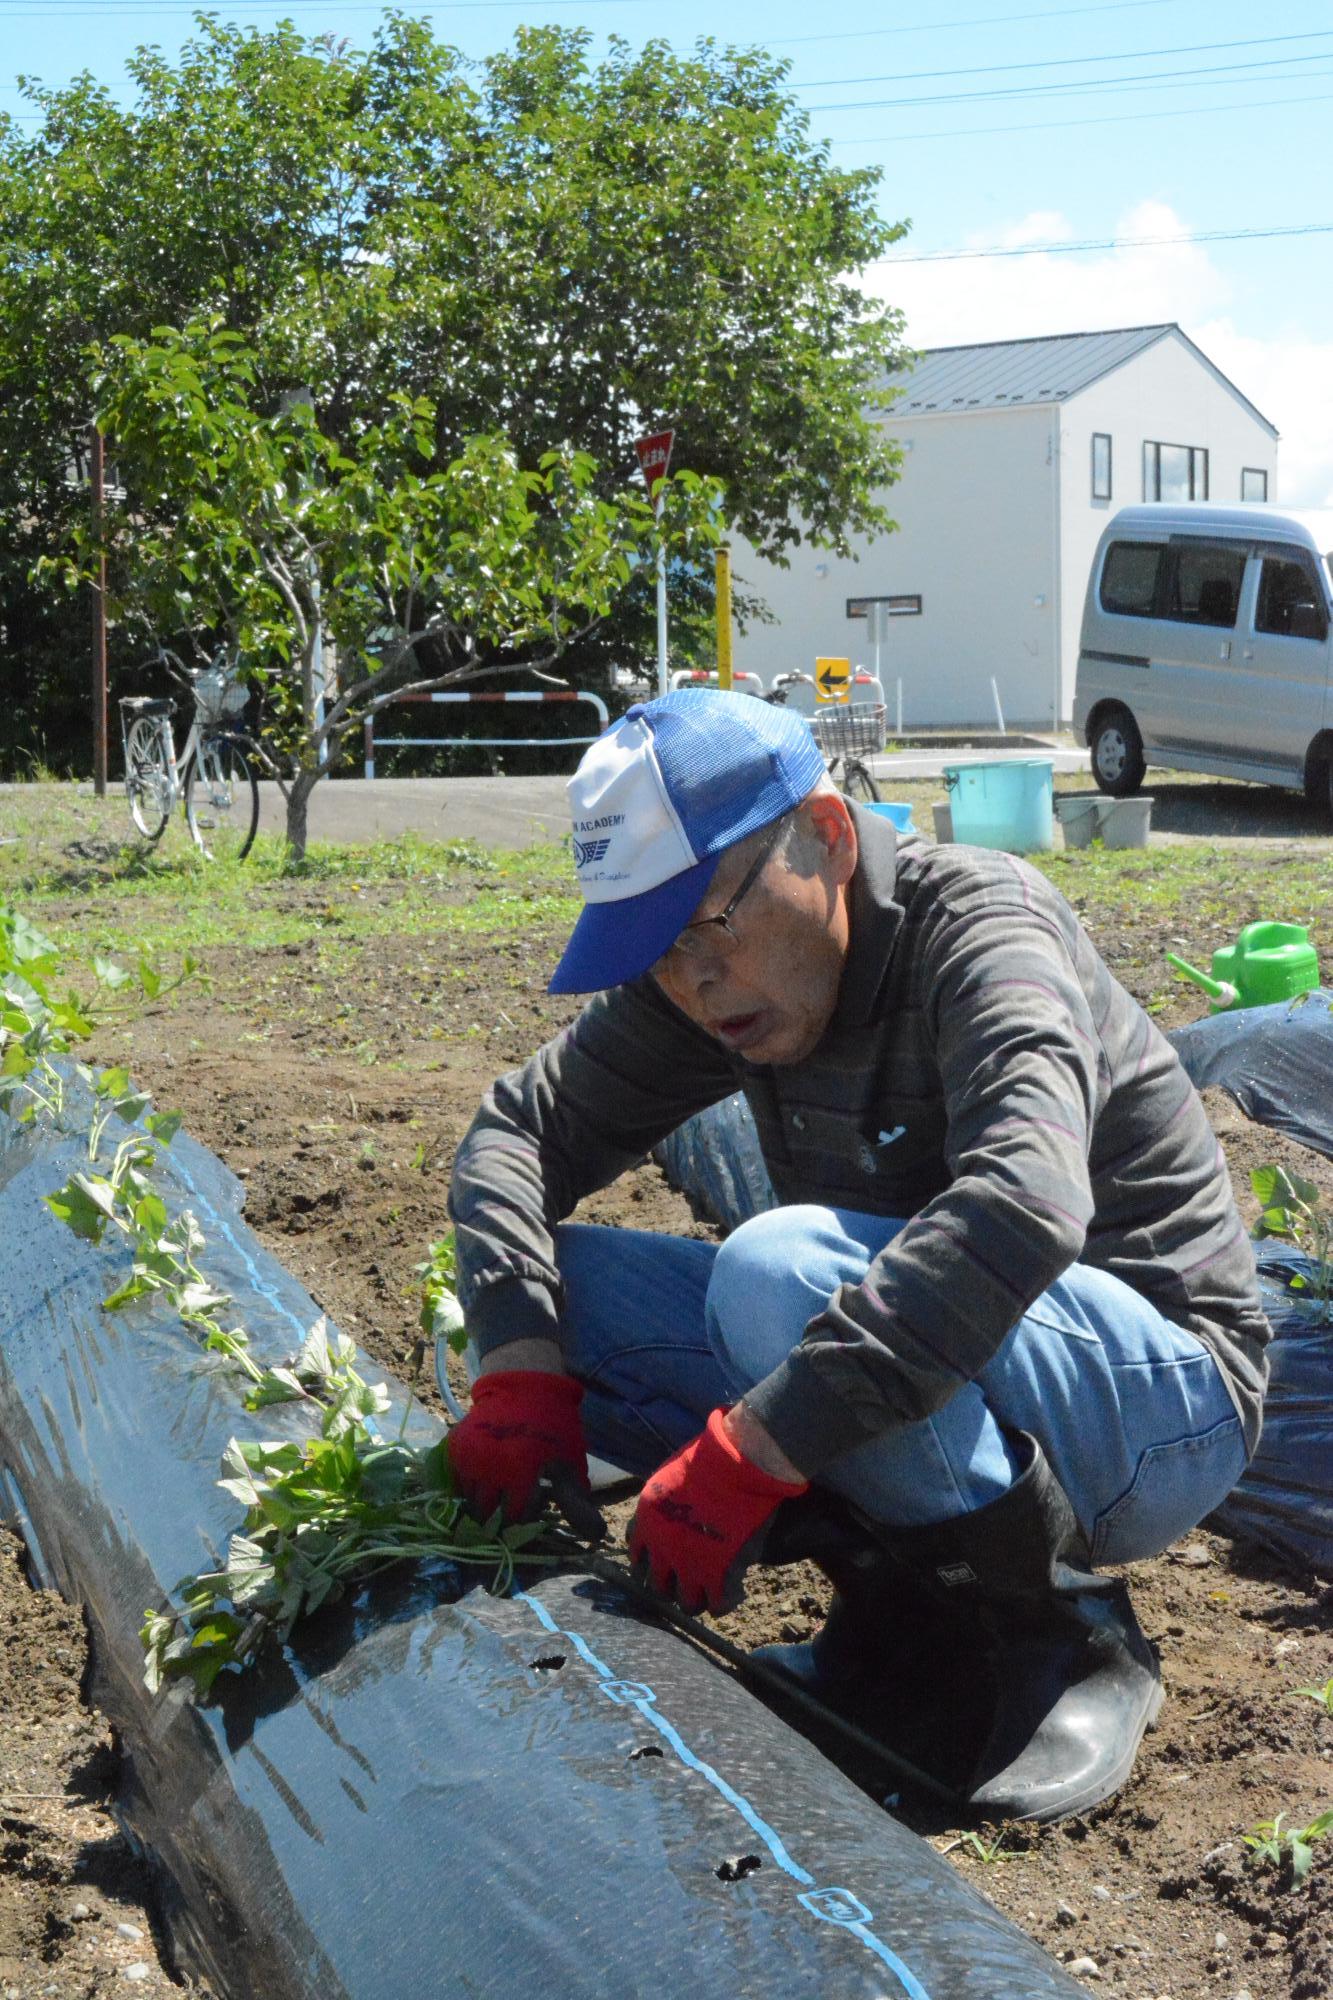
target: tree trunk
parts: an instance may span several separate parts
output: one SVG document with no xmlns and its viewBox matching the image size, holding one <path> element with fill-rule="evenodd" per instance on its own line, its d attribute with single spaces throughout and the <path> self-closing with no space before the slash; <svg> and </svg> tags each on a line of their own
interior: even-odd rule
<svg viewBox="0 0 1333 2000">
<path fill-rule="evenodd" d="M 286 834 L 290 860 L 300 863 L 305 860 L 308 835 L 308 809 L 310 797 L 320 777 L 320 771 L 302 768 L 293 782 L 287 804 Z"/>
</svg>

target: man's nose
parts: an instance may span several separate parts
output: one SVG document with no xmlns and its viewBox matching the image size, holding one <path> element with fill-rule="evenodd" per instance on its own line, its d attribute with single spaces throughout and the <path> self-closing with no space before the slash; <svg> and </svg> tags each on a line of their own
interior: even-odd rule
<svg viewBox="0 0 1333 2000">
<path fill-rule="evenodd" d="M 681 1003 L 689 1013 L 695 1011 L 721 977 L 721 959 L 704 951 L 692 954 L 678 966 L 673 968 L 672 982 Z"/>
</svg>

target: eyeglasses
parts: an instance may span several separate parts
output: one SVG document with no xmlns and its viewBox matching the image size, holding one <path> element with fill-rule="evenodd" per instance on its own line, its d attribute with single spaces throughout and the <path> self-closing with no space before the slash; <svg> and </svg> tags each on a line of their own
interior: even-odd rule
<svg viewBox="0 0 1333 2000">
<path fill-rule="evenodd" d="M 737 909 L 758 878 L 786 829 L 789 816 L 783 815 L 768 831 L 750 867 L 725 907 L 718 914 L 686 925 L 663 957 L 663 962 L 695 960 L 710 952 L 729 954 L 740 941 L 730 922 Z"/>
</svg>

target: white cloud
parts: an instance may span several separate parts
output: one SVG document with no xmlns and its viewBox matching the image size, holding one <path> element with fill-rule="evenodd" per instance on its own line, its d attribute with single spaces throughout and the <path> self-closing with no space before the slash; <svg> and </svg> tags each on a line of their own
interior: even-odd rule
<svg viewBox="0 0 1333 2000">
<path fill-rule="evenodd" d="M 1241 301 L 1230 278 L 1215 264 L 1207 246 L 1183 241 L 1096 252 L 871 267 L 866 287 L 907 312 L 907 340 L 918 348 L 1175 321 L 1280 430 L 1278 495 L 1289 505 L 1333 505 L 1333 343 L 1292 325 L 1266 339 L 1239 330 L 1232 316 Z M 962 247 L 998 243 L 1007 246 L 1076 240 L 1073 226 L 1059 211 L 1035 211 L 1005 228 L 972 235 Z M 1185 237 L 1189 226 L 1168 204 L 1148 199 L 1121 215 L 1112 233 L 1118 238 Z"/>
</svg>

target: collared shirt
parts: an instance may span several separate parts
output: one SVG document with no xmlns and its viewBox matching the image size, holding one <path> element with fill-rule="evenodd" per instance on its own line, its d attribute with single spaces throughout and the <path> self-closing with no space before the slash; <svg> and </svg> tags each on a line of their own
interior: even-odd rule
<svg viewBox="0 0 1333 2000">
<path fill-rule="evenodd" d="M 1028 1306 L 1076 1259 L 1116 1274 L 1212 1350 L 1253 1448 L 1260 1426 L 1267 1334 L 1254 1265 L 1218 1141 L 1172 1047 L 1106 967 L 1068 904 L 1036 870 L 1010 855 L 899 839 L 883 817 L 857 812 L 860 859 L 851 886 L 851 938 L 834 1014 L 816 1049 L 798 1064 L 762 1068 L 731 1055 L 675 1008 L 648 977 L 595 997 L 570 1026 L 489 1091 L 456 1159 L 451 1194 L 463 1311 L 483 1353 L 519 1337 L 560 1338 L 561 1297 L 552 1231 L 585 1194 L 606 1185 L 688 1117 L 739 1088 L 748 1098 L 777 1198 L 911 1218 L 857 1284 L 839 1287 L 786 1361 L 745 1399 L 784 1453 L 808 1476 L 846 1450 L 929 1415 L 984 1368 Z"/>
</svg>

